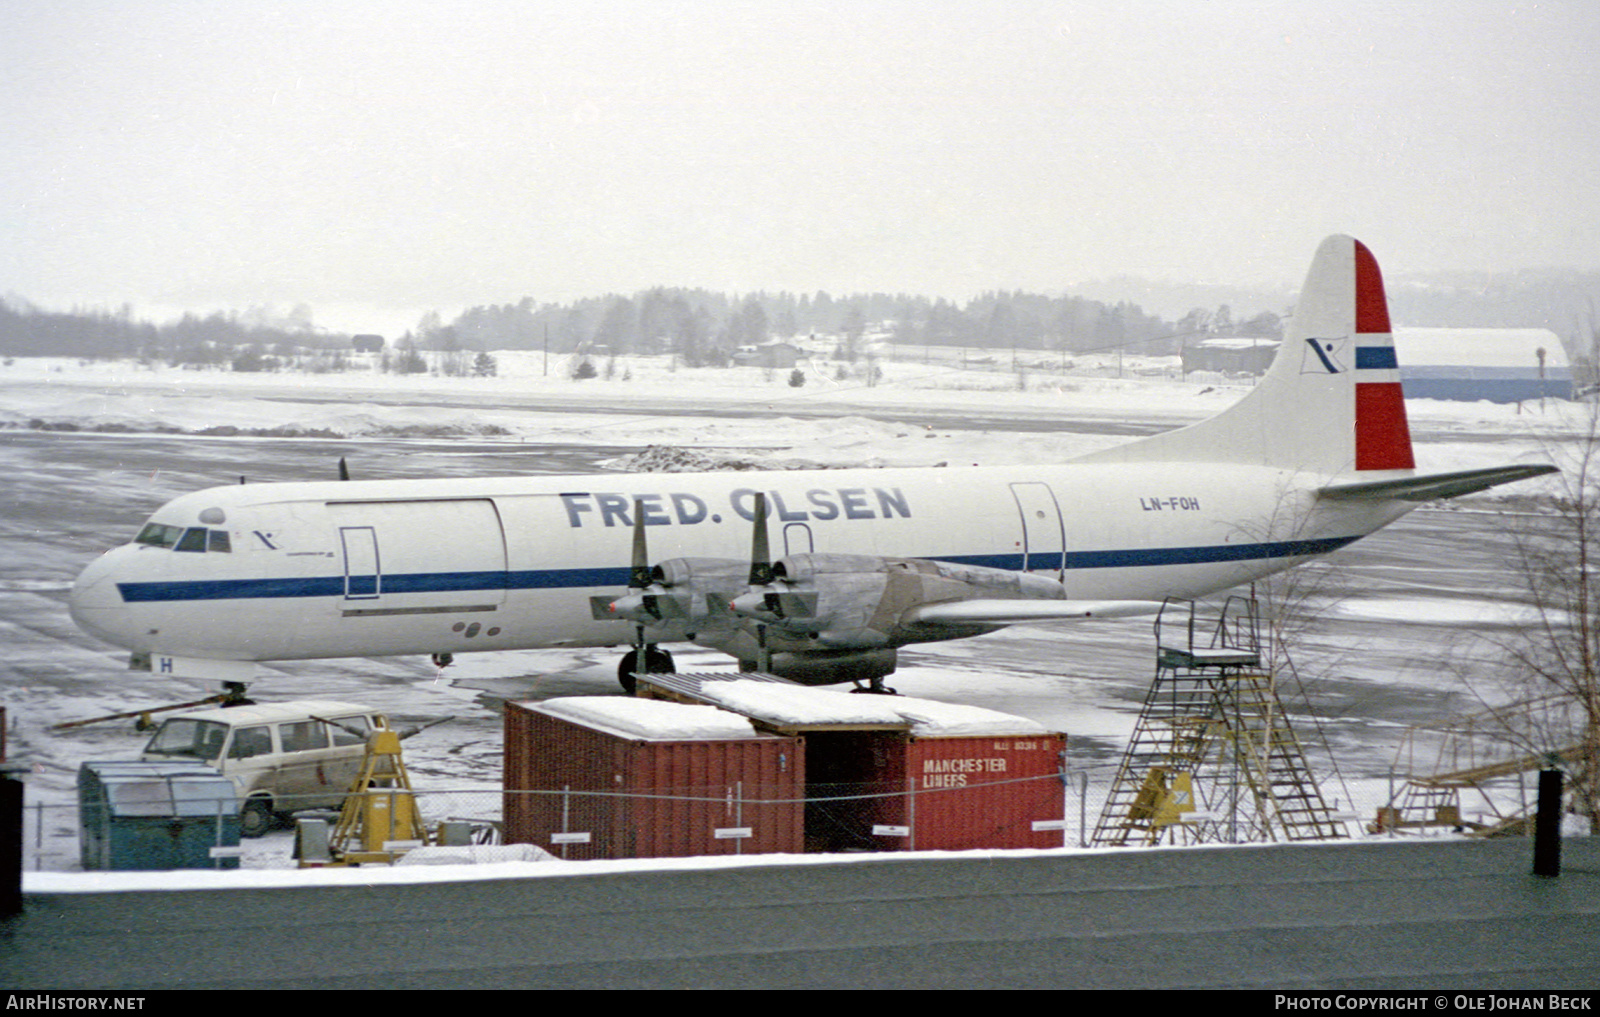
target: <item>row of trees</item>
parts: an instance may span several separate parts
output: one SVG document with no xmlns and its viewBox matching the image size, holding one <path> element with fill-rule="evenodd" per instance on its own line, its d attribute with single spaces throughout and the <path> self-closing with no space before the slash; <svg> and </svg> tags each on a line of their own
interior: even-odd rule
<svg viewBox="0 0 1600 1017">
<path fill-rule="evenodd" d="M 1131 346 L 1152 354 L 1173 353 L 1194 336 L 1244 334 L 1277 338 L 1282 326 L 1273 314 L 1235 325 L 1225 307 L 1215 311 L 1195 310 L 1181 323 L 1168 322 L 1126 302 L 1111 305 L 1075 297 L 1054 297 L 1018 292 L 988 292 L 961 306 L 942 299 L 866 293 L 837 299 L 825 294 L 805 295 L 756 293 L 737 300 L 707 291 L 659 288 L 629 296 L 614 295 L 562 304 L 536 304 L 530 297 L 514 304 L 473 306 L 449 325 L 424 322 L 418 340 L 424 348 L 445 348 L 451 342 L 470 349 L 547 349 L 559 353 L 596 349 L 612 353 L 678 353 L 688 364 L 719 363 L 740 346 L 816 334 L 839 336 L 846 350 L 858 346 L 872 327 L 887 328 L 887 337 L 901 344 L 1083 352 Z"/>
<path fill-rule="evenodd" d="M 613 295 L 558 304 L 536 304 L 530 297 L 513 304 L 474 306 L 448 323 L 433 311 L 390 346 L 395 350 L 424 350 L 452 356 L 496 349 L 547 350 L 552 353 L 651 354 L 672 352 L 690 366 L 723 366 L 738 347 L 806 335 L 836 335 L 842 359 L 854 360 L 869 335 L 913 345 L 1072 352 L 1127 348 L 1150 354 L 1174 353 L 1186 342 L 1207 335 L 1277 336 L 1279 321 L 1270 314 L 1235 325 L 1224 306 L 1215 311 L 1196 309 L 1176 324 L 1145 313 L 1137 305 L 1013 292 L 986 293 L 961 306 L 943 299 L 866 293 L 837 299 L 828 295 L 754 294 L 739 299 L 702 290 L 658 288 L 630 296 Z M 279 316 L 257 309 L 241 313 L 192 315 L 161 325 L 135 320 L 129 310 L 56 312 L 0 301 L 0 355 L 129 358 L 255 371 L 286 363 L 307 351 L 349 351 L 352 337 L 316 330 L 307 307 Z"/>
<path fill-rule="evenodd" d="M 175 322 L 161 325 L 135 320 L 128 306 L 115 311 L 48 312 L 17 302 L 0 301 L 0 353 L 16 356 L 60 356 L 155 360 L 211 366 L 228 366 L 242 351 L 258 350 L 257 356 L 287 357 L 308 346 L 349 347 L 348 339 L 324 343 L 311 329 L 308 309 L 299 308 L 288 317 L 271 316 L 260 311 L 200 316 L 188 313 Z"/>
</svg>

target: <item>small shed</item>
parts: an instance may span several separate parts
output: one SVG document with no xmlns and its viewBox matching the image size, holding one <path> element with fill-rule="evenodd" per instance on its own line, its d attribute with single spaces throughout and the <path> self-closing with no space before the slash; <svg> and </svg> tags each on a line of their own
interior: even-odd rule
<svg viewBox="0 0 1600 1017">
<path fill-rule="evenodd" d="M 506 703 L 505 717 L 503 832 L 505 842 L 535 844 L 564 859 L 615 859 L 783 852 L 798 853 L 802 848 L 802 793 L 805 745 L 797 738 L 758 732 L 747 719 L 712 707 L 612 696 L 558 698 L 538 703 Z"/>
<path fill-rule="evenodd" d="M 766 368 L 794 368 L 805 354 L 799 347 L 781 341 L 752 346 L 740 346 L 734 353 L 732 359 L 736 366 L 754 366 Z"/>
<path fill-rule="evenodd" d="M 1210 371 L 1239 375 L 1263 375 L 1272 362 L 1280 344 L 1277 339 L 1241 337 L 1218 337 L 1183 347 L 1181 353 L 1182 369 L 1185 374 L 1197 371 Z"/>
</svg>

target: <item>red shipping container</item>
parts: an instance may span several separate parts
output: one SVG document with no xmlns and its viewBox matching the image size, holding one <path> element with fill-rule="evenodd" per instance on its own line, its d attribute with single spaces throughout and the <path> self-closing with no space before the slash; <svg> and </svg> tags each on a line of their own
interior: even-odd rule
<svg viewBox="0 0 1600 1017">
<path fill-rule="evenodd" d="M 903 779 L 911 794 L 901 802 L 904 818 L 899 822 L 911 828 L 911 836 L 901 841 L 904 850 L 950 850 L 1061 847 L 1063 834 L 1060 828 L 1034 829 L 1037 822 L 1061 823 L 1065 814 L 1065 788 L 1060 774 L 1067 740 L 1060 733 L 1031 733 L 1002 736 L 970 737 L 911 737 L 906 746 Z"/>
<path fill-rule="evenodd" d="M 640 681 L 657 685 L 661 693 L 715 705 L 749 716 L 759 727 L 806 738 L 807 850 L 818 851 L 1046 848 L 1062 846 L 1065 790 L 1061 774 L 1067 738 L 1033 721 L 978 707 L 898 696 L 856 696 L 829 690 L 801 687 L 766 675 L 652 675 Z M 1034 828 L 1040 822 L 1058 825 L 1042 830 Z"/>
<path fill-rule="evenodd" d="M 710 707 L 606 696 L 505 704 L 504 839 L 509 843 L 533 843 L 567 859 L 675 857 L 791 852 L 803 850 L 804 745 L 800 738 L 758 734 L 744 718 Z"/>
</svg>

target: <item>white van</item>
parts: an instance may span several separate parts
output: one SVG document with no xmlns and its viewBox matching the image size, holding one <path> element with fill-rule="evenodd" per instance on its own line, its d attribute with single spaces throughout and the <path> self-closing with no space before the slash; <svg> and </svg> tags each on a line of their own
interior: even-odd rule
<svg viewBox="0 0 1600 1017">
<path fill-rule="evenodd" d="M 308 700 L 283 703 L 216 708 L 185 713 L 166 719 L 142 752 L 142 760 L 197 760 L 213 766 L 234 782 L 241 800 L 241 835 L 258 838 L 271 828 L 277 816 L 304 809 L 339 807 L 359 773 L 365 750 L 365 732 L 387 727 L 386 717 L 364 706 L 344 702 Z"/>
</svg>

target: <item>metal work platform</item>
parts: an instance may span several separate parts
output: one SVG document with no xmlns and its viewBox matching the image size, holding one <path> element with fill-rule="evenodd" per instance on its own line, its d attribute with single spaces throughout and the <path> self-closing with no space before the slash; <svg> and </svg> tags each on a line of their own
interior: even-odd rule
<svg viewBox="0 0 1600 1017">
<path fill-rule="evenodd" d="M 1586 782 L 1585 750 L 1581 741 L 1584 719 L 1574 698 L 1560 695 L 1525 699 L 1457 717 L 1445 724 L 1416 726 L 1406 731 L 1397 753 L 1393 774 L 1402 781 L 1369 826 L 1370 832 L 1394 832 L 1446 827 L 1480 837 L 1525 836 L 1530 832 L 1534 803 L 1524 777 L 1553 766 L 1569 772 L 1569 787 Z M 1418 757 L 1433 749 L 1432 764 Z M 1471 794 L 1472 809 L 1464 804 L 1463 793 Z"/>
<path fill-rule="evenodd" d="M 1273 672 L 1262 666 L 1260 614 L 1253 598 L 1230 598 L 1213 625 L 1199 632 L 1193 604 L 1169 604 L 1156 619 L 1157 671 L 1091 841 L 1096 846 L 1126 846 L 1134 844 L 1328 840 L 1348 836 L 1342 821 L 1329 810 L 1280 700 Z M 1173 632 L 1167 609 L 1187 610 L 1187 619 L 1175 646 L 1163 640 Z"/>
</svg>

